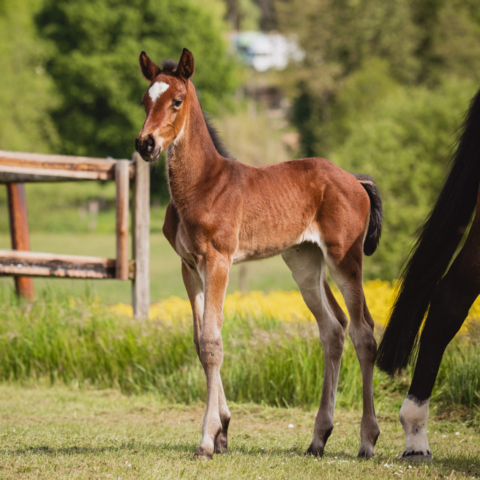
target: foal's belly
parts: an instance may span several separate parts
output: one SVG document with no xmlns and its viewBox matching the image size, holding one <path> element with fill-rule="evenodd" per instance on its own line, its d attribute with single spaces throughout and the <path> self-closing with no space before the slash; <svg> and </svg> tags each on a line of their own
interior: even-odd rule
<svg viewBox="0 0 480 480">
<path fill-rule="evenodd" d="M 311 242 L 321 247 L 321 239 L 319 230 L 317 226 L 311 224 L 306 227 L 302 227 L 295 229 L 290 229 L 281 233 L 276 232 L 270 234 L 267 230 L 266 234 L 247 238 L 251 241 L 240 241 L 239 247 L 233 257 L 233 263 L 236 264 L 245 261 L 267 258 L 280 254 L 288 249 L 305 242 Z"/>
<path fill-rule="evenodd" d="M 258 260 L 275 256 L 289 249 L 305 242 L 311 242 L 322 247 L 320 231 L 317 222 L 304 222 L 299 219 L 292 224 L 283 225 L 279 222 L 273 225 L 268 222 L 259 222 L 252 228 L 241 228 L 237 235 L 232 232 L 231 243 L 237 246 L 231 258 L 234 265 L 245 261 Z M 197 247 L 187 233 L 184 225 L 180 222 L 176 235 L 175 250 L 179 256 L 192 266 L 196 265 L 198 257 Z"/>
</svg>

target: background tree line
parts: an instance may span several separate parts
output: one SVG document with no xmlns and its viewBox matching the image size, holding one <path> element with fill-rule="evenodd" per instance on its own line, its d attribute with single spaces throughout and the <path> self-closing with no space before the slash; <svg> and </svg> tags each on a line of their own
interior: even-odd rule
<svg viewBox="0 0 480 480">
<path fill-rule="evenodd" d="M 289 125 L 300 133 L 300 148 L 290 156 L 319 156 L 330 158 L 348 171 L 373 174 L 384 199 L 386 223 L 380 249 L 368 264 L 367 277 L 395 278 L 409 244 L 409 237 L 424 219 L 441 186 L 457 128 L 477 86 L 480 73 L 480 3 L 472 0 L 201 0 L 0 0 L 0 60 L 2 67 L 0 97 L 0 149 L 128 158 L 133 150 L 133 141 L 145 116 L 139 101 L 146 87 L 137 67 L 138 52 L 145 49 L 153 59 L 177 58 L 182 47 L 188 45 L 194 52 L 197 64 L 195 82 L 204 108 L 237 130 L 246 129 L 240 141 L 230 134 L 233 154 L 253 152 L 259 140 L 257 119 L 245 114 L 245 100 L 234 101 L 236 88 L 252 82 L 250 73 L 239 65 L 229 49 L 227 35 L 230 29 L 267 29 L 294 36 L 306 54 L 304 62 L 281 72 L 268 72 L 261 81 L 281 86 L 291 103 Z M 154 177 L 153 194 L 164 199 L 169 195 L 161 166 Z M 283 159 L 271 142 L 265 146 L 265 158 Z M 264 123 L 261 129 L 269 135 L 269 123 Z M 241 161 L 253 161 L 239 156 Z"/>
<path fill-rule="evenodd" d="M 381 246 L 368 268 L 368 276 L 394 279 L 410 245 L 411 236 L 426 217 L 441 187 L 455 140 L 455 133 L 461 124 L 464 112 L 479 85 L 480 73 L 480 3 L 474 0 L 318 0 L 271 0 L 271 16 L 279 30 L 295 34 L 306 53 L 304 65 L 289 72 L 290 89 L 293 100 L 291 120 L 301 134 L 301 154 L 325 156 L 349 171 L 369 173 L 374 176 L 384 199 L 385 221 Z"/>
</svg>

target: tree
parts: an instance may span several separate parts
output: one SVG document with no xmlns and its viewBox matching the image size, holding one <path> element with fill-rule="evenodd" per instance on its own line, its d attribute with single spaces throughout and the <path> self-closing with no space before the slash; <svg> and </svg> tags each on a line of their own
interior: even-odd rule
<svg viewBox="0 0 480 480">
<path fill-rule="evenodd" d="M 350 75 L 363 67 L 364 63 L 373 58 L 382 59 L 388 65 L 389 73 L 396 81 L 409 82 L 417 76 L 419 64 L 414 54 L 416 49 L 419 32 L 413 21 L 407 0 L 394 0 L 387 2 L 380 0 L 306 0 L 301 2 L 288 0 L 275 0 L 275 7 L 281 30 L 296 35 L 299 43 L 306 53 L 304 68 L 292 70 L 297 79 L 297 91 L 293 100 L 292 121 L 299 130 L 301 137 L 302 154 L 309 156 L 318 155 L 327 156 L 335 145 L 331 125 L 333 117 L 338 117 L 336 98 Z"/>
<path fill-rule="evenodd" d="M 62 0 L 48 0 L 37 17 L 37 24 L 42 36 L 50 41 L 47 70 L 54 80 L 61 99 L 60 104 L 51 111 L 61 139 L 62 153 L 102 156 L 129 157 L 134 149 L 134 140 L 144 120 L 144 113 L 139 101 L 147 87 L 138 67 L 138 55 L 144 49 L 150 57 L 159 62 L 167 58 L 178 59 L 183 47 L 187 47 L 194 53 L 196 61 L 196 73 L 194 78 L 200 99 L 207 110 L 214 110 L 230 96 L 236 85 L 234 61 L 228 56 L 226 41 L 223 34 L 225 26 L 219 14 L 215 15 L 193 0 Z M 214 4 L 219 1 L 209 0 L 206 5 Z"/>
<path fill-rule="evenodd" d="M 348 119 L 348 134 L 342 145 L 337 146 L 329 158 L 349 172 L 371 174 L 378 185 L 384 206 L 384 225 L 379 249 L 371 259 L 366 260 L 366 278 L 397 279 L 402 264 L 410 248 L 413 235 L 422 224 L 433 206 L 444 181 L 455 141 L 455 133 L 461 125 L 464 114 L 477 87 L 476 83 L 467 79 L 460 80 L 455 77 L 448 77 L 434 90 L 425 87 L 401 86 L 387 90 L 375 99 L 371 98 L 369 108 L 350 112 Z M 357 76 L 362 77 L 363 72 L 359 72 Z"/>
<path fill-rule="evenodd" d="M 2 0 L 0 4 L 0 55 L 2 67 L 2 85 L 0 91 L 0 149 L 49 153 L 57 138 L 55 127 L 49 116 L 49 109 L 57 104 L 58 98 L 55 92 L 52 80 L 45 71 L 46 54 L 44 46 L 39 40 L 33 20 L 33 15 L 41 6 L 41 0 Z"/>
</svg>

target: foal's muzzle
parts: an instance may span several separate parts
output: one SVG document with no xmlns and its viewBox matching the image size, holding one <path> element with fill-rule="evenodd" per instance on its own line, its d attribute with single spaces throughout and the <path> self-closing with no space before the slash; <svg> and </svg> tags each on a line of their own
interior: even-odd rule
<svg viewBox="0 0 480 480">
<path fill-rule="evenodd" d="M 157 160 L 161 152 L 161 146 L 157 146 L 154 137 L 150 134 L 144 137 L 137 137 L 135 141 L 135 146 L 136 150 L 141 156 L 145 161 L 150 162 Z"/>
</svg>

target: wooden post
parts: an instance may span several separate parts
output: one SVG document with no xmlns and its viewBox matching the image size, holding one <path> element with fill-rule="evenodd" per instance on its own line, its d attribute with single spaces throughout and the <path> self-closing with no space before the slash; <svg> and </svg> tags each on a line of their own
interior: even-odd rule
<svg viewBox="0 0 480 480">
<path fill-rule="evenodd" d="M 26 251 L 30 251 L 30 246 L 26 202 L 25 185 L 17 183 L 7 183 L 7 190 L 12 248 L 15 250 Z M 19 276 L 15 278 L 15 283 L 17 295 L 25 298 L 29 300 L 33 300 L 34 294 L 33 283 L 33 279 L 29 277 Z"/>
<path fill-rule="evenodd" d="M 132 283 L 132 301 L 134 314 L 135 318 L 148 318 L 150 302 L 149 261 L 150 206 L 150 165 L 143 161 L 138 153 L 134 153 L 133 157 L 135 168 L 135 174 L 133 200 L 133 217 L 132 228 L 133 250 L 133 258 L 135 262 L 135 272 L 134 279 Z"/>
<path fill-rule="evenodd" d="M 244 263 L 240 265 L 239 272 L 239 287 L 242 294 L 247 294 L 248 292 L 248 264 Z"/>
<path fill-rule="evenodd" d="M 120 160 L 116 162 L 115 169 L 116 195 L 116 279 L 125 280 L 129 279 L 128 244 L 128 223 L 129 201 L 129 162 Z"/>
</svg>

